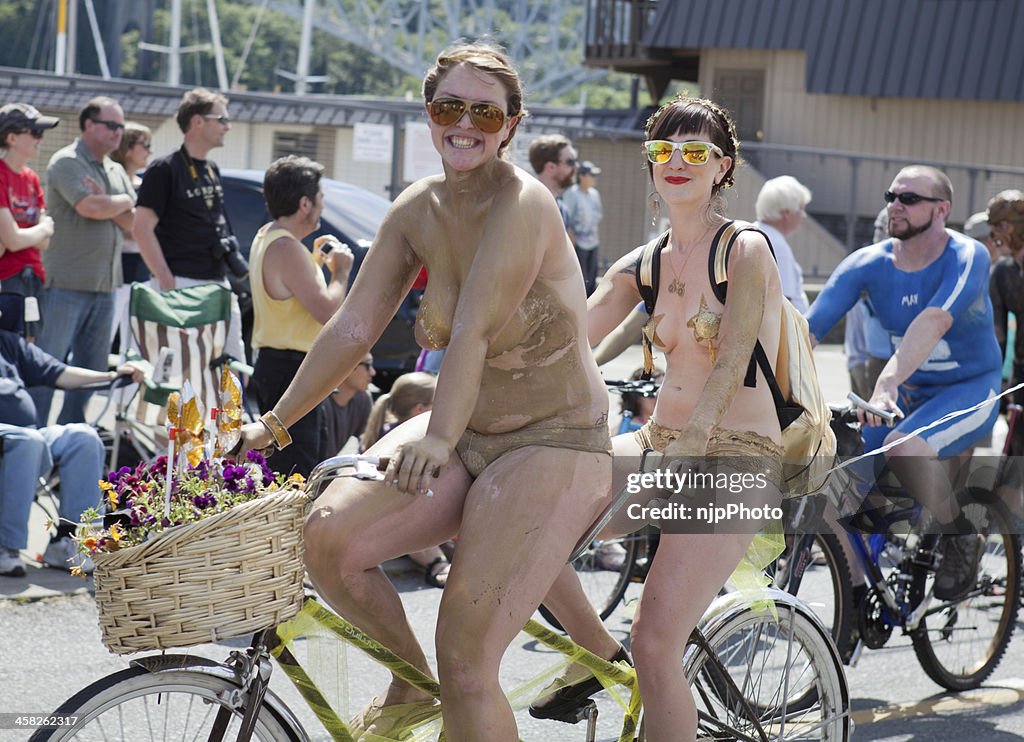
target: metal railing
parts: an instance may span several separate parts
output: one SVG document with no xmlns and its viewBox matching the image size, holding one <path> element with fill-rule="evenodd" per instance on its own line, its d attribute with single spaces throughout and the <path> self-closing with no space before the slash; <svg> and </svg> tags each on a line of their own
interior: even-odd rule
<svg viewBox="0 0 1024 742">
<path fill-rule="evenodd" d="M 945 172 L 953 182 L 954 192 L 953 207 L 949 221 L 953 225 L 960 225 L 972 214 L 985 209 L 988 199 L 997 192 L 1010 188 L 1024 188 L 1024 168 L 975 163 L 964 163 L 887 155 L 879 155 L 809 147 L 744 141 L 741 145 L 742 156 L 767 178 L 787 174 L 795 177 L 812 190 L 813 198 L 808 210 L 851 251 L 871 242 L 873 221 L 885 204 L 881 197 L 898 171 L 909 164 L 931 165 Z"/>
</svg>

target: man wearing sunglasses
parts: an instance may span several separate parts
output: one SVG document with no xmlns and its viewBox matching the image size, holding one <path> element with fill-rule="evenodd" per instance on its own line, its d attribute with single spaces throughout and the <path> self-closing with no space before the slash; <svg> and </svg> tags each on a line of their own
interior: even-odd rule
<svg viewBox="0 0 1024 742">
<path fill-rule="evenodd" d="M 570 218 L 567 208 L 562 199 L 562 193 L 573 184 L 577 168 L 577 154 L 569 138 L 559 134 L 539 136 L 531 142 L 528 152 L 529 161 L 537 177 L 551 192 L 557 203 L 567 230 L 570 230 Z"/>
<path fill-rule="evenodd" d="M 54 222 L 54 233 L 43 255 L 46 279 L 40 309 L 42 324 L 36 340 L 40 348 L 63 362 L 70 352 L 76 366 L 106 372 L 114 309 L 114 292 L 122 284 L 121 253 L 124 233 L 130 233 L 133 223 L 135 190 L 123 167 L 108 156 L 119 146 L 124 128 L 123 110 L 116 100 L 104 96 L 90 99 L 79 113 L 80 137 L 53 155 L 47 168 L 46 203 Z M 90 392 L 78 390 L 66 393 L 58 424 L 82 422 Z M 31 391 L 41 427 L 48 424 L 53 388 L 40 387 Z"/>
<path fill-rule="evenodd" d="M 241 255 L 225 209 L 219 168 L 208 156 L 212 150 L 222 146 L 231 127 L 227 99 L 221 94 L 199 87 L 183 94 L 175 119 L 183 135 L 182 147 L 153 160 L 145 172 L 139 192 L 134 236 L 152 276 L 152 287 L 162 291 L 213 282 L 228 286 L 227 268 L 242 281 L 249 269 Z M 237 359 L 245 360 L 241 329 L 241 314 L 237 296 L 233 294 L 231 316 L 224 352 Z"/>
<path fill-rule="evenodd" d="M 902 169 L 883 196 L 887 205 L 889 239 L 854 252 L 837 267 L 807 315 L 813 340 L 820 338 L 864 295 L 890 339 L 893 354 L 877 379 L 870 401 L 877 408 L 899 412 L 903 419 L 890 431 L 875 415 L 864 414 L 862 431 L 867 451 L 897 440 L 950 414 L 992 399 L 1000 392 L 1001 358 L 993 327 L 993 310 L 988 291 L 990 259 L 984 245 L 945 227 L 954 195 L 947 175 L 932 167 L 915 165 Z M 943 558 L 935 580 L 935 598 L 956 601 L 975 585 L 981 541 L 953 498 L 952 477 L 958 457 L 969 458 L 972 448 L 991 433 L 999 405 L 992 404 L 946 421 L 895 446 L 885 454 L 889 467 L 933 519 L 938 531 L 955 536 L 942 539 L 939 548 Z"/>
</svg>

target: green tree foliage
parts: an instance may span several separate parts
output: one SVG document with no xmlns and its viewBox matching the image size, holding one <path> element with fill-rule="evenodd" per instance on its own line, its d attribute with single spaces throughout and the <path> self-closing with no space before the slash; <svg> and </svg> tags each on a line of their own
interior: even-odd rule
<svg viewBox="0 0 1024 742">
<path fill-rule="evenodd" d="M 4 42 L 0 47 L 0 65 L 13 67 L 52 68 L 52 53 L 53 43 L 35 39 L 37 26 L 49 20 L 45 15 L 48 9 L 52 12 L 52 3 L 39 0 L 3 0 L 0 4 L 0 28 L 3 32 Z M 45 55 L 48 50 L 49 58 Z"/>
<path fill-rule="evenodd" d="M 252 3 L 229 0 L 218 0 L 217 5 L 226 67 L 229 81 L 234 79 L 252 29 L 259 18 L 259 25 L 239 80 L 240 87 L 258 91 L 291 90 L 294 84 L 276 72 L 280 69 L 295 73 L 301 29 L 295 20 L 273 10 L 266 10 L 260 19 L 260 7 Z M 418 81 L 408 79 L 384 60 L 318 30 L 314 30 L 310 67 L 310 75 L 327 75 L 330 80 L 313 88 L 317 92 L 340 94 L 391 95 Z M 157 80 L 167 80 L 167 56 L 151 53 L 145 70 L 139 67 L 141 57 L 136 50 L 138 34 L 129 33 L 122 36 L 123 76 Z M 182 46 L 208 43 L 211 37 L 203 0 L 183 0 Z M 198 51 L 185 56 L 182 62 L 182 83 L 190 85 L 215 85 L 217 81 L 215 63 L 211 51 Z M 154 15 L 153 43 L 168 44 L 170 13 L 161 7 Z"/>
<path fill-rule="evenodd" d="M 528 37 L 534 52 L 516 61 L 528 82 L 527 95 L 535 102 L 542 98 L 546 104 L 595 108 L 629 108 L 632 77 L 618 73 L 594 73 L 600 78 L 579 84 L 559 75 L 567 65 L 559 50 L 573 46 L 572 41 L 585 25 L 585 4 L 539 6 L 527 29 L 516 25 L 507 11 L 516 0 L 497 2 L 497 10 L 466 12 L 459 19 L 459 32 L 468 38 L 489 38 L 511 49 L 517 49 L 517 40 Z M 261 18 L 238 85 L 253 91 L 293 90 L 294 83 L 277 73 L 278 69 L 296 72 L 301 23 L 295 18 L 268 8 L 261 14 L 260 4 L 243 0 L 216 0 L 229 82 L 234 78 L 254 24 Z M 309 74 L 327 76 L 327 82 L 311 86 L 313 92 L 378 96 L 418 96 L 422 71 L 391 64 L 386 58 L 315 28 Z M 0 24 L 7 43 L 0 48 L 0 65 L 52 69 L 55 0 L 0 0 Z M 428 58 L 452 42 L 451 29 L 440 23 L 425 25 L 425 36 L 420 36 L 421 21 L 416 14 L 419 6 L 411 2 L 403 18 L 386 19 L 399 34 L 396 46 L 400 49 L 418 49 L 421 44 Z M 168 55 L 139 50 L 140 31 L 125 31 L 120 40 L 121 62 L 120 77 L 160 81 L 167 80 Z M 210 43 L 210 31 L 205 0 L 183 0 L 181 39 L 182 46 Z M 216 86 L 217 74 L 211 51 L 188 52 L 182 59 L 182 84 Z M 85 11 L 80 8 L 78 26 L 78 70 L 86 74 L 100 74 Z M 169 0 L 157 0 L 149 43 L 169 44 Z M 106 16 L 112 4 L 97 2 L 95 6 L 100 27 L 106 28 Z M 428 4 L 435 21 L 444 17 L 440 0 Z M 582 59 L 569 59 L 567 64 L 576 69 Z M 355 4 L 346 4 L 346 12 L 357 13 Z M 641 106 L 648 96 L 641 88 Z M 549 82 L 544 95 L 537 89 Z"/>
</svg>

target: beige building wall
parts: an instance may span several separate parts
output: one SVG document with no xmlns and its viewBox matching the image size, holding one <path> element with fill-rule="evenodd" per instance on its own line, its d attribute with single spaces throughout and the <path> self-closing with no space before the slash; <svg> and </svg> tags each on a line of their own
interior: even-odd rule
<svg viewBox="0 0 1024 742">
<path fill-rule="evenodd" d="M 1000 102 L 881 98 L 812 94 L 806 92 L 805 52 L 713 49 L 703 52 L 699 85 L 704 94 L 714 97 L 715 72 L 721 69 L 761 69 L 765 70 L 764 142 L 833 149 L 852 153 L 891 156 L 891 163 L 862 163 L 856 196 L 859 210 L 864 217 L 876 213 L 884 205 L 880 196 L 902 165 L 919 160 L 947 161 L 969 165 L 988 164 L 1024 168 L 1024 151 L 1019 142 L 1024 102 Z M 812 174 L 815 201 L 812 210 L 842 213 L 848 208 L 850 171 L 845 158 L 822 162 L 820 157 L 793 156 L 791 174 L 803 180 L 800 173 Z M 988 198 L 1004 188 L 1021 186 L 1014 177 L 981 175 L 976 183 L 975 209 L 982 209 Z M 951 221 L 963 222 L 970 214 L 967 198 L 971 184 L 965 171 L 949 170 L 956 194 Z"/>
<path fill-rule="evenodd" d="M 647 171 L 639 140 L 615 140 L 587 138 L 574 141 L 581 160 L 590 160 L 603 170 L 595 185 L 602 197 L 603 217 L 600 227 L 600 256 L 601 272 L 618 258 L 646 241 L 652 228 L 647 203 L 647 195 L 653 191 Z"/>
<path fill-rule="evenodd" d="M 389 187 L 391 176 L 391 163 L 383 163 L 354 161 L 353 145 L 354 129 L 351 127 L 335 128 L 333 155 L 334 178 L 359 186 L 385 198 L 390 198 Z"/>
<path fill-rule="evenodd" d="M 845 246 L 812 217 L 804 220 L 799 229 L 787 238 L 796 260 L 800 265 L 805 275 L 827 275 L 848 255 Z M 736 169 L 735 175 L 736 185 L 725 192 L 727 203 L 727 215 L 731 218 L 755 222 L 756 216 L 755 206 L 757 195 L 767 178 L 754 167 L 745 164 Z"/>
</svg>

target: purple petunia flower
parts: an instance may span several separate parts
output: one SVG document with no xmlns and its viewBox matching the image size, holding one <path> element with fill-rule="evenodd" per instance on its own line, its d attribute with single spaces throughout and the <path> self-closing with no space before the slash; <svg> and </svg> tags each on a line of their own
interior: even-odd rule
<svg viewBox="0 0 1024 742">
<path fill-rule="evenodd" d="M 192 503 L 196 508 L 200 510 L 216 506 L 217 500 L 213 494 L 206 493 L 204 494 L 197 495 L 192 498 Z"/>
<path fill-rule="evenodd" d="M 250 461 L 262 467 L 266 465 L 266 458 L 258 451 L 254 449 L 250 449 L 246 454 L 246 458 Z"/>
<path fill-rule="evenodd" d="M 244 466 L 230 465 L 226 465 L 223 470 L 222 475 L 227 489 L 232 492 L 238 492 L 242 485 L 246 474 L 246 469 Z"/>
<path fill-rule="evenodd" d="M 150 476 L 158 474 L 162 475 L 166 473 L 167 465 L 167 455 L 161 455 L 150 465 L 148 469 Z"/>
<path fill-rule="evenodd" d="M 204 481 L 209 481 L 209 464 L 207 460 L 203 459 L 199 463 L 193 470 L 197 477 Z"/>
</svg>

